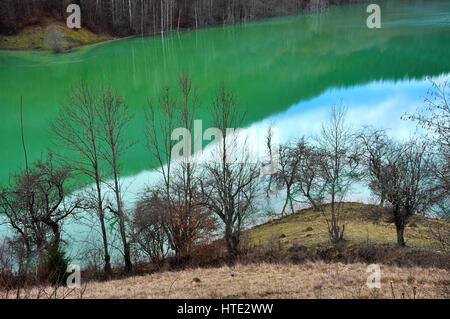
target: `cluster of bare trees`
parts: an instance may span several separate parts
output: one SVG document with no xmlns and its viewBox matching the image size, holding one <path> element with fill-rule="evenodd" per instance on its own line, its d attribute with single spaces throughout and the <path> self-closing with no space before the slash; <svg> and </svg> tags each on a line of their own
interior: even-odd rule
<svg viewBox="0 0 450 319">
<path fill-rule="evenodd" d="M 294 211 L 294 202 L 307 203 L 317 211 L 322 213 L 327 224 L 330 239 L 335 242 L 343 239 L 345 228 L 345 215 L 342 208 L 342 203 L 345 199 L 351 187 L 361 176 L 361 154 L 356 142 L 356 135 L 346 123 L 346 107 L 334 105 L 331 109 L 329 121 L 323 123 L 321 132 L 318 136 L 311 138 L 309 143 L 304 136 L 280 146 L 280 158 L 278 172 L 272 176 L 269 185 L 268 193 L 281 191 L 285 192 L 286 200 L 281 213 L 284 214 L 288 205 L 292 214 Z M 330 203 L 330 210 L 326 207 L 324 203 Z"/>
<path fill-rule="evenodd" d="M 188 74 L 181 74 L 175 87 L 166 86 L 157 100 L 149 102 L 146 119 L 146 143 L 153 167 L 157 168 L 158 176 L 131 208 L 123 202 L 124 190 L 121 183 L 122 156 L 134 143 L 127 134 L 134 115 L 121 96 L 111 88 L 82 81 L 75 85 L 50 126 L 59 146 L 66 150 L 65 156 L 49 153 L 47 157 L 28 165 L 24 138 L 25 169 L 16 174 L 9 185 L 0 189 L 0 214 L 2 223 L 8 225 L 14 236 L 2 242 L 0 262 L 11 269 L 11 262 L 17 265 L 20 274 L 37 268 L 42 253 L 62 242 L 62 229 L 64 220 L 86 211 L 93 217 L 101 235 L 104 273 L 109 276 L 112 272 L 111 257 L 112 240 L 107 230 L 110 217 L 115 220 L 126 272 L 132 271 L 132 256 L 144 256 L 156 265 L 161 265 L 171 251 L 180 261 L 191 256 L 199 246 L 208 244 L 222 234 L 229 255 L 236 255 L 239 250 L 242 232 L 248 221 L 259 210 L 258 204 L 263 195 L 264 176 L 261 163 L 254 163 L 246 152 L 236 154 L 235 146 L 243 141 L 229 129 L 242 125 L 245 114 L 232 92 L 222 85 L 210 101 L 208 110 L 212 123 L 220 134 L 215 135 L 211 150 L 214 160 L 196 161 L 191 147 L 200 141 L 191 139 L 197 113 L 202 104 Z M 355 131 L 346 123 L 347 109 L 343 106 L 332 106 L 329 120 L 325 121 L 319 134 L 310 138 L 302 137 L 276 147 L 269 129 L 267 136 L 268 154 L 279 152 L 278 166 L 265 190 L 267 195 L 284 193 L 286 199 L 282 211 L 294 213 L 296 204 L 305 203 L 323 215 L 331 242 L 340 242 L 345 235 L 346 215 L 342 205 L 356 183 L 364 183 L 379 200 L 381 209 L 390 213 L 390 220 L 396 225 L 398 245 L 405 246 L 404 231 L 412 215 L 436 212 L 448 219 L 449 187 L 449 128 L 448 83 L 438 84 L 434 83 L 425 109 L 407 117 L 418 122 L 430 131 L 430 136 L 401 141 L 390 138 L 385 131 L 367 127 Z M 179 128 L 190 137 L 180 140 Z M 174 162 L 174 155 L 179 155 L 181 145 L 185 153 Z M 84 185 L 84 190 L 73 192 Z"/>
<path fill-rule="evenodd" d="M 61 1 L 57 0 L 5 0 L 0 3 L 0 33 L 10 33 L 18 31 L 27 25 L 39 23 L 44 17 L 50 16 L 63 21 L 68 4 L 75 3 L 80 5 L 82 12 L 82 24 L 94 31 L 106 31 L 116 35 L 152 34 L 183 28 L 198 28 L 221 24 L 239 22 L 268 17 L 290 14 L 308 9 L 319 9 L 329 5 L 358 2 L 357 0 L 221 0 L 101 0 Z"/>
<path fill-rule="evenodd" d="M 122 200 L 122 191 L 120 183 L 121 156 L 133 145 L 133 141 L 126 140 L 124 135 L 134 115 L 117 92 L 113 91 L 110 87 L 98 87 L 92 83 L 81 81 L 74 87 L 68 96 L 68 102 L 60 108 L 59 114 L 51 124 L 51 128 L 60 146 L 71 152 L 69 157 L 63 159 L 71 165 L 72 169 L 80 174 L 92 185 L 92 189 L 86 193 L 84 197 L 89 199 L 85 205 L 97 216 L 101 229 L 103 242 L 105 266 L 105 273 L 110 273 L 111 269 L 107 230 L 105 223 L 105 215 L 109 212 L 117 217 L 123 248 L 123 253 L 126 270 L 131 271 L 131 262 L 130 245 L 127 237 L 126 218 Z M 112 178 L 112 183 L 107 183 L 107 178 Z M 106 196 L 109 191 L 113 196 Z"/>
<path fill-rule="evenodd" d="M 424 128 L 430 133 L 427 137 L 427 141 L 431 144 L 433 153 L 435 156 L 435 161 L 432 168 L 435 175 L 439 181 L 439 193 L 442 199 L 450 197 L 450 95 L 450 82 L 446 80 L 442 82 L 432 82 L 432 86 L 428 92 L 428 98 L 425 99 L 425 106 L 414 114 L 406 114 L 405 119 L 416 121 L 420 126 Z"/>
<path fill-rule="evenodd" d="M 82 201 L 77 197 L 69 198 L 72 189 L 69 183 L 72 172 L 70 166 L 60 165 L 50 153 L 45 160 L 39 160 L 14 176 L 10 186 L 0 190 L 0 204 L 1 218 L 5 221 L 12 231 L 11 238 L 4 239 L 3 245 L 7 244 L 9 250 L 7 262 L 10 267 L 0 269 L 0 273 L 8 280 L 12 278 L 4 275 L 16 270 L 17 276 L 26 280 L 32 274 L 34 282 L 45 281 L 58 285 L 66 279 L 67 260 L 63 255 L 64 250 L 61 246 L 62 240 L 62 225 L 65 220 L 76 213 L 78 208 L 82 208 Z"/>
<path fill-rule="evenodd" d="M 416 213 L 424 214 L 434 205 L 440 203 L 440 196 L 436 190 L 438 183 L 432 169 L 434 160 L 426 141 L 413 140 L 402 142 L 393 141 L 383 131 L 367 130 L 360 135 L 366 155 L 365 159 L 366 163 L 369 186 L 373 193 L 379 197 L 382 205 L 387 204 L 392 214 L 391 221 L 396 225 L 398 245 L 405 246 L 404 233 L 407 224 L 411 216 Z"/>
<path fill-rule="evenodd" d="M 3 219 L 12 231 L 16 244 L 18 273 L 35 271 L 43 268 L 43 254 L 60 260 L 50 260 L 56 268 L 61 268 L 67 261 L 60 247 L 63 221 L 82 211 L 91 212 L 97 216 L 102 232 L 105 266 L 104 270 L 108 276 L 111 272 L 111 267 L 107 233 L 105 223 L 105 215 L 108 211 L 118 219 L 119 230 L 123 245 L 123 252 L 126 270 L 131 271 L 131 257 L 120 183 L 120 160 L 122 155 L 132 144 L 123 139 L 124 133 L 133 116 L 119 95 L 107 87 L 100 87 L 81 81 L 70 92 L 66 104 L 62 106 L 54 122 L 50 126 L 59 145 L 67 150 L 67 156 L 48 154 L 47 158 L 36 162 L 29 166 L 27 162 L 25 139 L 23 144 L 25 153 L 26 168 L 15 175 L 9 186 L 0 190 L 0 210 Z M 80 179 L 92 186 L 83 194 L 74 191 L 81 185 L 77 184 Z M 113 180 L 108 184 L 106 177 Z M 59 283 L 65 275 L 60 275 Z M 65 270 L 56 269 L 64 274 Z"/>
<path fill-rule="evenodd" d="M 324 215 L 331 241 L 336 242 L 343 239 L 345 228 L 345 214 L 341 207 L 352 186 L 363 181 L 380 201 L 380 207 L 391 215 L 390 221 L 396 225 L 398 246 L 405 246 L 404 233 L 407 225 L 413 215 L 431 213 L 448 219 L 449 211 L 449 161 L 450 157 L 449 140 L 450 110 L 448 104 L 448 81 L 441 84 L 433 83 L 430 98 L 426 100 L 426 108 L 414 114 L 405 115 L 405 118 L 418 121 L 423 127 L 429 130 L 430 134 L 424 138 L 419 136 L 403 141 L 398 141 L 389 137 L 386 131 L 368 127 L 353 132 L 346 123 L 346 107 L 332 107 L 330 120 L 323 124 L 320 136 L 310 138 L 309 142 L 305 137 L 280 145 L 280 156 L 278 172 L 271 177 L 267 193 L 283 191 L 286 200 L 282 210 L 283 215 L 288 207 L 294 213 L 294 203 L 306 203 Z M 328 208 L 324 203 L 330 203 Z"/>
<path fill-rule="evenodd" d="M 136 217 L 151 220 L 159 225 L 162 233 L 157 235 L 147 234 L 157 241 L 150 244 L 162 246 L 159 241 L 163 240 L 175 253 L 178 258 L 188 256 L 194 245 L 209 240 L 216 228 L 215 221 L 202 205 L 201 201 L 198 174 L 198 166 L 190 158 L 190 151 L 181 162 L 173 163 L 172 157 L 177 137 L 173 135 L 177 128 L 182 128 L 192 133 L 196 111 L 200 105 L 198 98 L 197 89 L 193 87 L 190 77 L 186 74 L 179 76 L 177 88 L 165 87 L 157 103 L 149 102 L 147 113 L 146 146 L 156 161 L 161 178 L 161 182 L 149 190 L 140 204 L 143 208 Z M 186 149 L 191 150 L 191 142 L 189 139 L 184 145 Z"/>
<path fill-rule="evenodd" d="M 390 213 L 390 220 L 397 227 L 397 240 L 399 245 L 405 245 L 404 232 L 412 214 L 425 214 L 438 209 L 447 213 L 448 193 L 446 170 L 440 165 L 448 159 L 448 149 L 442 152 L 442 141 L 448 141 L 448 131 L 435 139 L 437 144 L 429 145 L 419 137 L 405 141 L 397 141 L 389 137 L 386 132 L 370 128 L 354 130 L 346 123 L 347 111 L 344 106 L 332 106 L 329 120 L 323 123 L 320 135 L 308 139 L 303 137 L 279 146 L 279 165 L 275 174 L 271 176 L 267 194 L 284 191 L 286 200 L 282 210 L 283 215 L 287 208 L 294 212 L 294 203 L 306 203 L 322 214 L 327 225 L 331 242 L 338 242 L 344 238 L 346 215 L 342 204 L 347 198 L 355 184 L 367 184 L 373 195 L 380 199 L 380 207 Z M 233 94 L 222 87 L 212 101 L 210 112 L 214 125 L 222 131 L 222 137 L 216 144 L 215 154 L 222 160 L 197 167 L 187 180 L 196 181 L 190 193 L 194 195 L 196 204 L 221 222 L 227 249 L 230 254 L 235 254 L 238 249 L 245 218 L 257 210 L 256 204 L 261 194 L 262 177 L 260 173 L 260 165 L 252 164 L 247 160 L 230 162 L 228 149 L 237 143 L 233 136 L 227 136 L 227 127 L 239 127 L 244 115 L 236 104 Z M 154 108 L 151 106 L 151 127 L 154 131 L 147 135 L 153 142 L 154 149 L 161 144 L 165 145 L 165 161 L 159 160 L 165 183 L 166 203 L 175 202 L 171 199 L 172 183 L 179 190 L 191 184 L 185 182 L 178 184 L 174 181 L 177 173 L 170 174 L 171 165 L 163 165 L 170 157 L 170 152 L 175 142 L 169 137 L 171 129 L 176 126 L 174 119 L 192 113 L 191 120 L 183 122 L 182 127 L 192 128 L 192 121 L 197 99 L 195 93 L 190 112 L 184 111 L 177 116 L 177 98 L 171 100 L 168 87 L 160 99 L 159 109 L 164 110 L 159 117 L 162 121 L 156 131 Z M 445 89 L 447 85 L 439 86 L 433 83 L 435 102 L 427 111 L 441 112 L 440 117 L 448 115 Z M 150 201 L 163 203 L 155 194 L 165 193 L 159 187 L 159 193 L 152 189 L 150 198 L 141 205 Z M 180 82 L 180 92 L 191 92 L 182 88 L 191 87 L 185 76 Z M 165 143 L 156 142 L 157 131 L 165 131 L 164 136 Z M 435 124 L 440 127 L 432 133 L 445 132 L 446 121 Z M 154 221 L 163 221 L 158 213 L 154 208 Z M 180 165 L 186 173 L 191 165 L 186 162 Z M 189 99 L 188 94 L 181 94 L 185 106 Z M 167 217 L 172 214 L 169 207 L 165 207 Z M 269 153 L 276 150 L 271 150 L 272 143 L 268 140 Z"/>
<path fill-rule="evenodd" d="M 122 245 L 121 250 L 126 272 L 132 271 L 132 254 L 140 256 L 144 253 L 154 264 L 160 264 L 171 250 L 179 260 L 189 257 L 196 248 L 210 242 L 218 232 L 222 224 L 229 253 L 233 255 L 237 252 L 246 217 L 254 210 L 254 200 L 256 196 L 259 167 L 242 161 L 237 165 L 228 160 L 230 143 L 227 128 L 238 126 L 244 118 L 231 93 L 222 86 L 213 100 L 210 112 L 214 122 L 224 133 L 217 148 L 221 159 L 220 163 L 204 165 L 196 163 L 191 157 L 191 140 L 183 145 L 190 152 L 180 161 L 172 161 L 178 136 L 173 136 L 178 127 L 192 132 L 197 109 L 200 105 L 197 92 L 188 75 L 181 75 L 175 88 L 166 87 L 157 101 L 149 103 L 147 114 L 146 145 L 151 155 L 151 161 L 158 169 L 160 178 L 143 193 L 135 208 L 126 207 L 123 201 L 124 191 L 121 184 L 121 157 L 134 143 L 125 136 L 134 115 L 119 94 L 110 88 L 83 81 L 73 86 L 50 127 L 57 145 L 66 152 L 57 155 L 49 154 L 47 159 L 32 164 L 18 174 L 8 187 L 3 188 L 0 193 L 0 210 L 3 222 L 8 225 L 22 249 L 16 253 L 21 271 L 39 267 L 41 253 L 62 241 L 61 230 L 63 221 L 69 217 L 81 218 L 86 211 L 96 222 L 101 235 L 104 272 L 108 277 L 112 273 L 111 250 L 115 245 L 111 234 L 108 230 L 108 220 L 115 219 Z M 35 265 L 31 268 L 24 265 L 32 261 Z"/>
<path fill-rule="evenodd" d="M 228 128 L 237 127 L 242 123 L 243 117 L 232 93 L 222 86 L 214 98 L 209 111 L 215 125 L 222 133 L 216 144 L 215 155 L 221 161 L 200 164 L 194 161 L 190 151 L 179 162 L 171 163 L 175 142 L 173 134 L 175 128 L 180 127 L 192 132 L 196 111 L 199 104 L 196 90 L 192 86 L 191 80 L 186 74 L 179 77 L 177 93 L 173 95 L 169 87 L 165 88 L 157 105 L 150 103 L 148 112 L 147 145 L 159 165 L 162 182 L 149 190 L 138 206 L 136 218 L 151 222 L 154 229 L 156 225 L 161 234 L 157 234 L 149 228 L 143 231 L 146 242 L 151 248 L 151 253 L 158 261 L 161 257 L 162 249 L 158 249 L 156 255 L 154 247 L 163 248 L 161 241 L 166 241 L 177 257 L 185 257 L 190 255 L 195 246 L 210 242 L 219 227 L 218 221 L 222 221 L 228 253 L 236 254 L 239 244 L 241 231 L 245 220 L 252 211 L 256 192 L 256 185 L 259 175 L 259 168 L 244 161 L 233 163 L 227 158 L 231 154 L 229 149 L 234 143 L 234 136 L 228 136 Z M 191 150 L 191 140 L 184 144 L 185 149 Z"/>
<path fill-rule="evenodd" d="M 73 171 L 69 165 L 61 164 L 50 152 L 47 157 L 33 163 L 15 175 L 9 185 L 0 190 L 0 213 L 2 223 L 7 224 L 13 232 L 12 238 L 8 238 L 9 255 L 8 260 L 17 266 L 18 273 L 23 274 L 33 268 L 39 260 L 43 260 L 50 245 L 59 252 L 61 242 L 62 224 L 68 217 L 76 213 L 78 209 L 82 207 L 82 201 L 76 196 L 68 198 L 74 188 L 70 183 Z M 1 244 L 5 245 L 6 241 Z"/>
<path fill-rule="evenodd" d="M 237 134 L 231 135 L 227 128 L 239 128 L 244 118 L 244 114 L 236 103 L 233 93 L 226 90 L 222 85 L 212 102 L 211 115 L 214 126 L 219 129 L 222 133 L 214 150 L 214 156 L 221 159 L 217 162 L 207 163 L 204 167 L 205 178 L 201 182 L 201 192 L 206 207 L 221 220 L 225 229 L 225 240 L 228 253 L 232 255 L 237 253 L 240 243 L 241 233 L 247 219 L 255 210 L 254 206 L 258 195 L 258 186 L 260 174 L 260 166 L 250 162 L 247 153 L 235 155 L 233 151 L 239 143 Z"/>
</svg>

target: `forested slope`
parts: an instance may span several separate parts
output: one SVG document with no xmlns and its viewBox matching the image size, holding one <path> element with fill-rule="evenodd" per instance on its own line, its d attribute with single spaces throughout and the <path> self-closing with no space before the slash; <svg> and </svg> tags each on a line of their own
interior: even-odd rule
<svg viewBox="0 0 450 319">
<path fill-rule="evenodd" d="M 208 26 L 246 21 L 267 17 L 285 15 L 307 10 L 316 10 L 332 5 L 362 2 L 364 0 L 94 0 L 1 0 L 0 5 L 0 34 L 14 34 L 28 26 L 42 23 L 45 18 L 52 18 L 62 22 L 68 15 L 65 10 L 69 4 L 75 3 L 80 5 L 82 12 L 82 25 L 95 32 L 108 32 L 113 35 L 118 36 L 141 34 L 153 34 L 183 28 L 199 28 Z"/>
</svg>

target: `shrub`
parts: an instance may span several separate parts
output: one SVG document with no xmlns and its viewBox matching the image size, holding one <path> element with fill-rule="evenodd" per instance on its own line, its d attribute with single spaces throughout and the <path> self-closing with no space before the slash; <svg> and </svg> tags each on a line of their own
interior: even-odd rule
<svg viewBox="0 0 450 319">
<path fill-rule="evenodd" d="M 55 286 L 65 285 L 68 277 L 67 269 L 69 264 L 69 260 L 66 256 L 66 253 L 59 243 L 53 240 L 49 245 L 46 253 L 41 256 L 41 261 L 38 275 L 40 280 L 43 281 L 48 282 Z"/>
<path fill-rule="evenodd" d="M 51 50 L 55 53 L 62 53 L 64 50 L 64 43 L 65 45 L 64 34 L 60 27 L 55 26 L 51 26 L 48 30 L 45 39 L 44 38 L 44 43 L 47 48 Z"/>
</svg>

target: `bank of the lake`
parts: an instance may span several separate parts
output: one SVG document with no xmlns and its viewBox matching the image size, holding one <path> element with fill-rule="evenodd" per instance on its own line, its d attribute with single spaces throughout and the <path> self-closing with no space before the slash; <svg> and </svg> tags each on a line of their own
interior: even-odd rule
<svg viewBox="0 0 450 319">
<path fill-rule="evenodd" d="M 45 44 L 45 40 L 49 28 L 53 27 L 57 27 L 62 31 L 64 36 L 63 45 L 63 51 L 66 52 L 71 51 L 83 46 L 109 41 L 116 38 L 108 34 L 102 34 L 93 32 L 86 28 L 76 29 L 69 29 L 64 23 L 56 21 L 52 19 L 45 19 L 42 23 L 32 26 L 27 27 L 16 34 L 7 36 L 0 34 L 0 50 L 42 51 L 47 51 L 49 50 Z"/>
<path fill-rule="evenodd" d="M 342 0 L 333 2 L 323 1 L 309 2 L 305 1 L 304 5 L 290 8 L 281 8 L 285 5 L 282 3 L 273 3 L 271 9 L 255 15 L 239 19 L 223 20 L 218 20 L 210 22 L 206 25 L 198 25 L 198 23 L 193 21 L 186 21 L 181 28 L 179 22 L 176 26 L 168 26 L 168 30 L 148 31 L 141 30 L 140 32 L 125 30 L 116 33 L 106 31 L 100 32 L 95 30 L 105 30 L 104 26 L 96 25 L 93 29 L 83 25 L 81 29 L 69 29 L 61 17 L 55 18 L 51 18 L 53 12 L 45 12 L 45 17 L 33 17 L 32 22 L 23 21 L 21 25 L 15 26 L 16 31 L 11 34 L 5 34 L 1 28 L 0 23 L 0 50 L 43 51 L 51 51 L 45 44 L 45 38 L 49 28 L 55 26 L 62 30 L 64 37 L 63 51 L 66 52 L 72 51 L 84 46 L 109 41 L 113 39 L 117 39 L 140 36 L 155 36 L 177 32 L 189 31 L 191 29 L 202 29 L 221 25 L 223 26 L 240 23 L 244 23 L 263 19 L 297 14 L 301 12 L 322 12 L 332 6 L 336 6 L 345 5 L 362 2 L 368 2 L 368 0 Z M 156 19 L 156 16 L 149 16 L 149 20 Z M 153 21 L 146 21 L 147 24 Z"/>
</svg>

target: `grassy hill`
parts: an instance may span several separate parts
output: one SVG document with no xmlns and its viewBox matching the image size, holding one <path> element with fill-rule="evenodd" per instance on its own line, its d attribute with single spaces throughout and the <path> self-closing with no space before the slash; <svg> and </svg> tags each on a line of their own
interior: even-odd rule
<svg viewBox="0 0 450 319">
<path fill-rule="evenodd" d="M 294 214 L 271 221 L 253 228 L 245 233 L 246 242 L 251 245 L 263 245 L 278 240 L 285 246 L 303 245 L 309 247 L 328 242 L 328 235 L 326 222 L 322 213 L 310 208 L 298 211 Z M 347 241 L 355 243 L 390 244 L 396 244 L 396 234 L 395 225 L 387 222 L 388 215 L 381 214 L 378 206 L 359 203 L 343 203 L 343 209 L 346 220 L 345 233 L 344 237 Z M 414 216 L 405 231 L 405 239 L 407 246 L 426 248 L 440 249 L 439 244 L 436 240 L 430 233 L 430 227 L 441 226 L 447 226 L 445 222 L 419 216 Z M 328 205 L 325 209 L 328 213 L 331 207 Z"/>
<path fill-rule="evenodd" d="M 19 32 L 17 35 L 5 36 L 0 35 L 0 50 L 34 50 L 45 51 L 50 50 L 44 45 L 44 41 L 48 28 L 52 26 L 56 26 L 60 27 L 64 34 L 65 40 L 64 50 L 68 51 L 80 46 L 90 44 L 106 41 L 112 39 L 111 36 L 104 34 L 96 34 L 84 28 L 78 29 L 70 29 L 63 23 L 51 19 L 47 19 L 41 24 L 27 27 Z"/>
<path fill-rule="evenodd" d="M 404 267 L 435 267 L 450 270 L 449 240 L 450 236 L 450 224 L 442 220 L 417 216 L 413 217 L 405 231 L 406 247 L 399 247 L 396 243 L 396 233 L 395 226 L 387 221 L 389 216 L 385 213 L 381 213 L 377 206 L 358 203 L 343 203 L 343 211 L 346 219 L 344 241 L 337 244 L 332 244 L 329 239 L 325 219 L 322 213 L 309 209 L 300 210 L 294 214 L 271 221 L 248 230 L 243 234 L 244 259 L 256 262 L 266 262 L 264 261 L 302 263 L 306 261 L 323 261 L 331 263 L 339 262 L 348 263 L 376 263 Z M 331 208 L 326 205 L 326 211 Z"/>
</svg>

